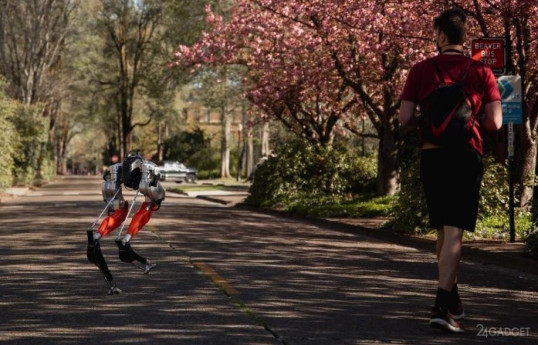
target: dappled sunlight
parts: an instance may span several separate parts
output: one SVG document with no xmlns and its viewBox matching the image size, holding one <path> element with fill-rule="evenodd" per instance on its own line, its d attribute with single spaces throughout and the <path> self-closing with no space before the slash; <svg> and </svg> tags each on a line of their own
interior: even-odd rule
<svg viewBox="0 0 538 345">
<path fill-rule="evenodd" d="M 181 227 L 168 231 L 157 226 L 157 232 L 164 238 L 173 238 L 173 246 L 193 259 L 206 261 L 233 286 L 242 293 L 237 297 L 263 319 L 279 334 L 287 335 L 290 341 L 305 344 L 315 344 L 322 339 L 334 339 L 340 331 L 357 341 L 382 340 L 389 343 L 400 339 L 380 336 L 379 327 L 391 327 L 389 322 L 397 322 L 400 330 L 404 324 L 414 336 L 412 344 L 447 343 L 442 339 L 433 341 L 426 326 L 436 287 L 437 272 L 434 253 L 420 250 L 347 233 L 340 233 L 295 221 L 234 209 L 215 220 L 211 210 L 193 206 L 193 210 L 176 209 L 175 214 L 184 221 Z M 469 310 L 484 322 L 503 324 L 508 314 L 500 311 L 508 307 L 511 297 L 522 292 L 507 290 L 493 283 L 488 289 L 473 290 L 462 284 L 463 298 L 472 300 L 482 294 L 498 303 L 494 316 L 482 305 L 477 307 L 469 302 Z M 334 326 L 333 319 L 348 315 L 336 329 L 325 329 Z M 529 286 L 527 298 L 536 298 L 536 287 Z M 313 340 L 296 338 L 296 334 L 310 333 Z M 462 271 L 476 270 L 473 266 L 462 263 Z M 206 228 L 207 219 L 214 219 L 213 226 Z M 473 337 L 468 343 L 479 342 L 483 339 Z M 526 301 L 516 302 L 519 307 L 525 307 Z M 536 315 L 536 311 L 525 308 L 528 313 Z"/>
<path fill-rule="evenodd" d="M 194 270 L 183 256 L 177 254 L 148 230 L 143 230 L 133 242 L 133 248 L 142 255 L 157 259 L 158 267 L 149 275 L 143 275 L 137 267 L 119 261 L 113 234 L 102 240 L 102 249 L 113 275 L 125 293 L 108 297 L 107 287 L 97 268 L 86 260 L 86 230 L 101 210 L 102 204 L 93 202 L 81 208 L 59 208 L 52 203 L 39 205 L 39 211 L 31 207 L 0 207 L 3 223 L 0 229 L 0 237 L 3 262 L 0 268 L 3 277 L 0 290 L 2 311 L 0 326 L 1 342 L 26 344 L 79 344 L 81 338 L 91 339 L 106 334 L 107 344 L 139 343 L 155 344 L 200 343 L 228 344 L 241 339 L 245 343 L 275 344 L 274 338 L 229 302 L 223 294 Z M 5 216 L 16 210 L 17 217 Z"/>
<path fill-rule="evenodd" d="M 0 315 L 1 340 L 8 343 L 33 344 L 79 344 L 81 339 L 106 339 L 107 344 L 143 343 L 148 344 L 282 344 L 274 337 L 279 336 L 286 344 L 317 345 L 372 344 L 376 343 L 421 344 L 482 343 L 485 339 L 476 336 L 480 324 L 490 327 L 533 327 L 529 320 L 538 319 L 538 281 L 531 276 L 464 261 L 461 266 L 460 289 L 468 317 L 465 322 L 467 334 L 440 338 L 437 331 L 427 328 L 427 322 L 436 287 L 437 273 L 434 253 L 391 243 L 346 231 L 340 232 L 305 222 L 256 213 L 244 209 L 228 208 L 191 198 L 168 198 L 147 226 L 132 240 L 133 250 L 158 264 L 149 275 L 143 275 L 140 269 L 119 260 L 117 247 L 114 242 L 117 231 L 101 240 L 101 248 L 111 271 L 124 293 L 108 297 L 108 288 L 97 268 L 86 260 L 86 232 L 104 206 L 99 195 L 84 197 L 71 202 L 56 200 L 62 189 L 55 187 L 50 193 L 50 203 L 34 195 L 0 206 L 0 247 L 2 251 Z M 511 344 L 530 344 L 538 341 L 538 331 L 527 337 L 501 339 Z"/>
</svg>

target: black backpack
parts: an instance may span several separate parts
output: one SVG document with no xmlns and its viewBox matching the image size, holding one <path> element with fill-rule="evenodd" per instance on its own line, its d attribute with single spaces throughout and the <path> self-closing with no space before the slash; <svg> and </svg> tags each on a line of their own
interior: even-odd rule
<svg viewBox="0 0 538 345">
<path fill-rule="evenodd" d="M 430 105 L 429 109 L 421 109 L 423 121 L 422 132 L 423 140 L 439 146 L 448 147 L 467 147 L 472 136 L 472 132 L 475 122 L 475 117 L 472 112 L 471 99 L 466 95 L 462 84 L 466 77 L 474 62 L 472 60 L 467 67 L 453 84 L 445 84 L 441 70 L 436 60 L 432 59 L 431 60 L 435 67 L 438 78 L 440 82 L 437 89 L 426 97 L 425 103 Z"/>
</svg>

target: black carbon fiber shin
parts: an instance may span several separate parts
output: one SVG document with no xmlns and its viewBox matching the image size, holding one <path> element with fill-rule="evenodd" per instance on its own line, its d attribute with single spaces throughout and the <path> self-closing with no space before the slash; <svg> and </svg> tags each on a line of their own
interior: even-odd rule
<svg viewBox="0 0 538 345">
<path fill-rule="evenodd" d="M 113 277 L 109 269 L 105 259 L 100 248 L 99 242 L 93 239 L 93 231 L 89 230 L 87 231 L 88 239 L 87 256 L 88 260 L 96 265 L 104 276 L 107 282 L 111 284 Z"/>
<path fill-rule="evenodd" d="M 138 261 L 142 263 L 142 264 L 146 264 L 147 263 L 147 259 L 137 254 L 132 248 L 128 242 L 125 244 L 122 243 L 121 239 L 116 239 L 116 243 L 119 249 L 119 257 L 121 261 L 130 263 L 134 261 Z"/>
</svg>

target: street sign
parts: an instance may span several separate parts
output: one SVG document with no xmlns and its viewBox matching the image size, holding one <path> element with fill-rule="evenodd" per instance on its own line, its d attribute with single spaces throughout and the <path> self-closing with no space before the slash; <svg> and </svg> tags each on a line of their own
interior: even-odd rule
<svg viewBox="0 0 538 345">
<path fill-rule="evenodd" d="M 503 120 L 503 124 L 507 124 L 510 122 L 517 125 L 522 123 L 522 106 L 521 77 L 518 75 L 510 75 L 506 76 L 501 76 L 496 79 L 501 97 Z"/>
<path fill-rule="evenodd" d="M 490 67 L 495 75 L 502 75 L 505 71 L 506 62 L 505 43 L 505 39 L 498 37 L 486 37 L 482 38 L 471 40 L 471 54 L 473 59 L 481 62 Z"/>
<path fill-rule="evenodd" d="M 509 211 L 510 233 L 510 242 L 515 242 L 515 222 L 514 199 L 514 187 L 515 165 L 514 130 L 514 124 L 522 124 L 522 96 L 521 77 L 517 75 L 509 75 L 507 76 L 501 76 L 496 79 L 501 97 L 503 124 L 508 124 L 508 149 L 509 175 Z"/>
</svg>

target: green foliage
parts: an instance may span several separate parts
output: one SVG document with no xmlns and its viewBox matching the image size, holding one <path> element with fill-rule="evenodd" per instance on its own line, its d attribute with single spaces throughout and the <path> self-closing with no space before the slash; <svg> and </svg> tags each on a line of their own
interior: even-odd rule
<svg viewBox="0 0 538 345">
<path fill-rule="evenodd" d="M 191 132 L 184 131 L 169 138 L 164 141 L 164 156 L 166 160 L 177 160 L 181 162 L 188 162 L 189 158 L 204 149 L 205 143 L 203 130 L 197 128 Z"/>
<path fill-rule="evenodd" d="M 44 157 L 43 157 L 40 174 L 41 181 L 34 180 L 33 184 L 38 184 L 43 182 L 52 180 L 56 174 L 56 170 L 53 153 L 52 149 L 48 146 L 45 151 L 42 153 Z M 42 146 L 45 147 L 45 145 Z"/>
<path fill-rule="evenodd" d="M 415 151 L 408 162 L 408 164 L 403 164 L 400 174 L 400 183 L 401 187 L 394 209 L 394 219 L 391 223 L 392 227 L 400 231 L 415 233 L 425 233 L 430 231 L 429 224 L 427 207 L 419 176 L 420 164 L 419 165 L 418 151 Z"/>
<path fill-rule="evenodd" d="M 37 106 L 25 106 L 7 97 L 3 92 L 5 81 L 0 78 L 0 130 L 1 134 L 0 139 L 0 162 L 0 192 L 13 185 L 34 185 L 36 176 L 48 181 L 54 174 L 54 158 L 45 152 L 52 152 L 46 148 L 48 120 L 42 117 L 40 110 Z M 41 171 L 35 171 L 41 154 Z"/>
<path fill-rule="evenodd" d="M 327 148 L 321 147 L 315 147 L 299 139 L 292 139 L 277 146 L 274 155 L 270 157 L 256 169 L 253 183 L 250 189 L 250 194 L 246 201 L 248 203 L 261 206 L 278 206 L 288 210 L 297 207 L 307 208 L 320 205 L 328 205 L 341 202 L 350 198 L 353 194 L 370 192 L 375 184 L 375 159 L 371 157 L 359 157 L 354 153 L 339 145 Z"/>
<path fill-rule="evenodd" d="M 475 238 L 509 239 L 510 226 L 509 221 L 508 209 L 506 209 L 504 214 L 485 214 L 479 215 L 479 219 L 478 219 L 475 233 L 468 236 Z M 515 232 L 517 238 L 524 238 L 526 233 L 535 226 L 530 212 L 519 209 L 515 209 Z"/>
<path fill-rule="evenodd" d="M 509 204 L 508 179 L 508 170 L 505 165 L 495 164 L 493 159 L 490 155 L 484 158 L 484 175 L 481 183 L 479 213 L 479 219 L 491 216 L 506 216 Z"/>
<path fill-rule="evenodd" d="M 484 157 L 484 174 L 481 186 L 479 210 L 478 218 L 475 236 L 482 238 L 501 238 L 505 239 L 509 238 L 509 232 L 510 228 L 509 219 L 509 195 L 508 170 L 507 166 L 494 163 L 494 159 L 490 156 Z M 522 209 L 515 209 L 515 221 L 516 237 L 523 238 L 525 233 L 534 226 L 531 213 Z"/>
<path fill-rule="evenodd" d="M 189 157 L 184 163 L 189 166 L 198 169 L 198 179 L 215 179 L 219 175 L 220 171 L 220 147 L 216 145 L 210 146 L 210 139 L 204 135 L 204 139 L 205 143 L 203 147 L 198 145 L 198 150 Z M 235 162 L 232 159 L 231 162 Z"/>
<path fill-rule="evenodd" d="M 330 218 L 361 218 L 386 217 L 392 215 L 392 211 L 397 197 L 391 196 L 375 197 L 371 195 L 367 195 L 351 201 L 337 204 L 315 205 L 307 205 L 307 206 L 300 204 L 290 208 L 290 211 L 305 215 Z"/>
<path fill-rule="evenodd" d="M 14 154 L 14 184 L 19 185 L 32 185 L 37 174 L 36 167 L 39 166 L 38 161 L 40 154 L 45 154 L 40 151 L 46 149 L 48 119 L 44 118 L 40 114 L 39 108 L 35 106 L 27 106 L 21 105 L 17 107 L 13 122 L 19 137 Z M 51 164 L 50 159 L 45 158 L 42 163 L 42 177 L 46 178 L 52 175 L 47 164 Z"/>
<path fill-rule="evenodd" d="M 487 156 L 484 159 L 484 174 L 482 182 L 479 205 L 479 211 L 475 235 L 468 236 L 484 238 L 509 238 L 508 189 L 508 172 L 506 166 L 494 163 L 493 157 Z M 394 228 L 407 232 L 418 233 L 426 233 L 432 230 L 429 226 L 427 209 L 419 177 L 419 165 L 418 150 L 403 165 L 401 173 L 401 188 L 398 199 L 394 209 L 395 220 L 391 223 Z M 533 227 L 533 221 L 530 213 L 522 210 L 516 210 L 515 224 L 516 228 L 516 235 L 520 238 Z"/>
<path fill-rule="evenodd" d="M 420 165 L 419 157 L 420 151 L 418 147 L 418 131 L 415 129 L 405 128 L 406 131 L 405 136 L 406 140 L 400 150 L 399 158 L 400 162 L 400 189 L 395 203 L 393 213 L 395 219 L 387 225 L 399 231 L 414 233 L 426 233 L 430 231 L 429 226 L 428 213 L 421 182 L 419 177 Z"/>
<path fill-rule="evenodd" d="M 534 258 L 538 259 L 538 231 L 534 231 L 534 232 L 529 233 L 525 241 L 529 255 Z"/>
<path fill-rule="evenodd" d="M 13 159 L 15 151 L 15 147 L 18 140 L 18 135 L 13 122 L 12 123 L 16 108 L 16 103 L 6 97 L 2 90 L 4 89 L 5 81 L 0 76 L 0 133 L 3 133 L 0 136 L 0 161 L 1 162 L 0 166 L 0 192 L 4 190 L 12 185 L 12 170 L 14 165 L 14 161 Z"/>
</svg>

